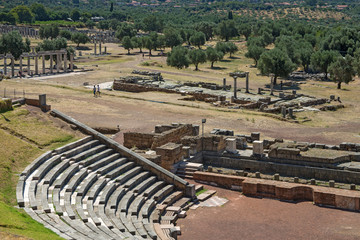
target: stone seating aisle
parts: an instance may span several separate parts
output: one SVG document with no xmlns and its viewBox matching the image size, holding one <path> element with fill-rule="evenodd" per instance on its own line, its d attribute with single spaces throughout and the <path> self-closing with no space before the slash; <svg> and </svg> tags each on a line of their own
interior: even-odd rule
<svg viewBox="0 0 360 240">
<path fill-rule="evenodd" d="M 166 208 L 183 199 L 183 192 L 177 192 L 174 186 L 158 179 L 149 172 L 99 142 L 90 136 L 42 155 L 31 164 L 21 173 L 17 188 L 17 198 L 19 206 L 23 207 L 30 216 L 65 239 L 173 239 L 170 230 L 177 218 L 177 212 L 165 210 Z M 153 224 L 159 224 L 162 231 L 157 231 Z M 171 226 L 162 229 L 161 225 Z"/>
</svg>

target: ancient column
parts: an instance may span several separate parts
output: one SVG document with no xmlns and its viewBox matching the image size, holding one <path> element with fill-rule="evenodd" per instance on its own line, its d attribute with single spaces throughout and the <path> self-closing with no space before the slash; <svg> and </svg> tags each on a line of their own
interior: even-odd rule
<svg viewBox="0 0 360 240">
<path fill-rule="evenodd" d="M 42 62 L 43 74 L 47 73 L 46 72 L 45 60 L 45 56 L 43 53 L 42 58 Z"/>
<path fill-rule="evenodd" d="M 35 75 L 38 75 L 38 55 L 36 55 L 35 58 Z"/>
<path fill-rule="evenodd" d="M 54 54 L 50 53 L 50 73 L 53 73 L 53 55 Z"/>
<path fill-rule="evenodd" d="M 226 90 L 226 78 L 223 78 L 223 90 Z"/>
<path fill-rule="evenodd" d="M 60 69 L 60 55 L 58 52 L 56 55 L 56 62 L 57 60 L 56 65 L 57 73 L 59 73 Z"/>
<path fill-rule="evenodd" d="M 19 68 L 20 76 L 22 76 L 23 72 L 22 74 L 23 69 L 22 62 L 22 54 L 20 57 L 19 64 Z"/>
<path fill-rule="evenodd" d="M 30 62 L 31 58 L 29 54 L 28 57 L 28 65 L 27 63 L 28 67 L 27 71 L 28 75 L 32 75 L 30 74 L 31 72 Z"/>
<path fill-rule="evenodd" d="M 249 72 L 246 72 L 246 93 L 249 93 Z"/>
<path fill-rule="evenodd" d="M 4 59 L 4 75 L 7 75 L 7 57 L 5 54 Z"/>
<path fill-rule="evenodd" d="M 64 71 L 66 74 L 67 70 L 67 52 L 65 52 L 64 55 Z"/>
<path fill-rule="evenodd" d="M 94 55 L 97 55 L 97 45 L 95 41 L 94 44 Z"/>
<path fill-rule="evenodd" d="M 271 79 L 270 88 L 271 88 L 270 95 L 273 95 L 274 79 L 274 74 L 270 74 Z"/>
<path fill-rule="evenodd" d="M 73 71 L 73 64 L 74 56 L 71 52 L 70 57 L 70 71 Z"/>
<path fill-rule="evenodd" d="M 15 57 L 11 56 L 11 76 L 14 77 L 15 76 L 14 65 L 14 58 Z"/>
<path fill-rule="evenodd" d="M 105 45 L 104 50 L 104 54 L 107 54 L 107 47 Z"/>
<path fill-rule="evenodd" d="M 101 55 L 102 54 L 101 49 L 102 43 L 100 38 L 99 45 L 99 55 Z"/>
<path fill-rule="evenodd" d="M 237 76 L 232 77 L 234 78 L 234 87 L 233 85 L 234 91 L 234 99 L 237 99 Z"/>
</svg>

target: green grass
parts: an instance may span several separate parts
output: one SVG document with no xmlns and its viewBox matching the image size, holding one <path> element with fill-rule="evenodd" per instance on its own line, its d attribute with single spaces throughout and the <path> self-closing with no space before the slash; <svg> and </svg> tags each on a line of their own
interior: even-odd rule
<svg viewBox="0 0 360 240">
<path fill-rule="evenodd" d="M 42 240 L 52 239 L 53 240 L 62 239 L 54 233 L 39 223 L 34 220 L 23 211 L 12 207 L 0 201 L 0 232 L 5 232 L 11 234 L 23 236 L 33 239 Z"/>
<path fill-rule="evenodd" d="M 22 107 L 7 112 L 0 115 L 0 232 L 12 235 L 17 235 L 32 239 L 61 239 L 57 235 L 40 224 L 27 215 L 23 210 L 12 207 L 17 205 L 16 198 L 16 186 L 18 181 L 19 175 L 25 167 L 43 153 L 47 151 L 64 145 L 77 139 L 72 133 L 68 132 L 53 124 L 49 116 L 42 113 L 33 113 Z"/>
<path fill-rule="evenodd" d="M 53 126 L 51 121 L 47 118 L 39 115 L 33 115 L 27 110 L 23 108 L 19 108 L 12 111 L 7 112 L 2 114 L 2 118 L 0 118 L 0 128 L 6 129 L 12 132 L 12 134 L 22 137 L 35 144 L 42 147 L 46 146 L 50 146 L 55 143 L 57 147 L 59 143 L 66 143 L 72 140 L 73 136 L 63 130 L 57 128 Z M 36 132 L 36 134 L 33 133 Z"/>
<path fill-rule="evenodd" d="M 208 189 L 203 188 L 203 189 L 197 192 L 196 191 L 196 196 L 198 196 L 203 193 L 207 191 Z"/>
<path fill-rule="evenodd" d="M 83 27 L 84 25 L 83 23 L 79 22 L 74 22 L 62 20 L 52 20 L 50 21 L 37 21 L 36 20 L 35 25 L 44 25 L 57 24 L 62 27 L 69 26 L 74 26 Z"/>
</svg>

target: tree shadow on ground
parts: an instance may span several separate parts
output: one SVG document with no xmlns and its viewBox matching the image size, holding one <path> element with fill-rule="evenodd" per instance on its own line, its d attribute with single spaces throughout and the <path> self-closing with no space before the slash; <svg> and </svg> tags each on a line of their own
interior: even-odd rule
<svg viewBox="0 0 360 240">
<path fill-rule="evenodd" d="M 83 50 L 83 51 L 87 50 L 91 50 L 92 49 L 86 46 L 79 46 L 75 48 L 77 49 L 75 50 Z"/>
<path fill-rule="evenodd" d="M 229 68 L 223 67 L 219 67 L 215 66 L 211 68 L 210 66 L 208 69 L 217 70 L 224 70 Z"/>
</svg>

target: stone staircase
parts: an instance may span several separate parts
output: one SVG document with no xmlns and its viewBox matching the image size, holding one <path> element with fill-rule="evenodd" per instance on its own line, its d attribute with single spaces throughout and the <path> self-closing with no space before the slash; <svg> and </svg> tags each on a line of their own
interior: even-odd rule
<svg viewBox="0 0 360 240">
<path fill-rule="evenodd" d="M 180 213 L 184 216 L 183 209 L 190 199 L 184 196 L 183 191 L 178 191 L 174 185 L 160 179 L 142 166 L 123 156 L 114 149 L 103 144 L 92 136 L 88 136 L 78 141 L 44 154 L 38 158 L 21 173 L 16 192 L 18 203 L 31 217 L 56 233 L 66 239 L 175 239 L 180 229 L 174 225 Z"/>
<path fill-rule="evenodd" d="M 176 175 L 183 178 L 193 179 L 193 176 L 194 172 L 203 170 L 203 164 L 189 162 L 183 161 L 177 165 Z"/>
</svg>

